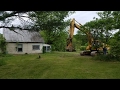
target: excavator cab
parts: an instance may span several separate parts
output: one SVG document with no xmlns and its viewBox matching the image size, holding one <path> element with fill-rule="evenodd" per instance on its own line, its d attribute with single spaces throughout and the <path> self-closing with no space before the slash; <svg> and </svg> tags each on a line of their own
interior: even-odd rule
<svg viewBox="0 0 120 90">
<path fill-rule="evenodd" d="M 95 50 L 99 50 L 99 48 L 101 44 L 99 40 L 96 40 L 92 41 L 92 46 L 91 50 L 94 51 Z"/>
</svg>

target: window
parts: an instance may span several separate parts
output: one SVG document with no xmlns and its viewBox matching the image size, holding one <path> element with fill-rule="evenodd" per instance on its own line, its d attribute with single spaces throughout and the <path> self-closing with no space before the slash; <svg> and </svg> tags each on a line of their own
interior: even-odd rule
<svg viewBox="0 0 120 90">
<path fill-rule="evenodd" d="M 33 45 L 32 49 L 33 47 L 33 50 L 40 50 L 40 45 Z"/>
<path fill-rule="evenodd" d="M 50 46 L 47 46 L 47 51 L 50 51 Z"/>
<path fill-rule="evenodd" d="M 18 44 L 17 48 L 18 52 L 22 52 L 22 48 L 23 48 L 22 44 Z"/>
</svg>

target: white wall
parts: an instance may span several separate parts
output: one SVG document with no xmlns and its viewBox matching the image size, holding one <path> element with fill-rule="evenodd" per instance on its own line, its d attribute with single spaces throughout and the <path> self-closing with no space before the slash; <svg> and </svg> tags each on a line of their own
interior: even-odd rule
<svg viewBox="0 0 120 90">
<path fill-rule="evenodd" d="M 8 43 L 7 46 L 7 52 L 10 54 L 22 54 L 29 53 L 27 54 L 34 53 L 43 53 L 42 47 L 43 49 L 43 44 L 41 43 L 20 43 L 18 44 L 23 44 L 23 51 L 22 52 L 18 52 L 16 49 L 17 45 L 17 43 Z M 34 50 L 32 49 L 32 45 L 40 45 L 40 50 Z"/>
</svg>

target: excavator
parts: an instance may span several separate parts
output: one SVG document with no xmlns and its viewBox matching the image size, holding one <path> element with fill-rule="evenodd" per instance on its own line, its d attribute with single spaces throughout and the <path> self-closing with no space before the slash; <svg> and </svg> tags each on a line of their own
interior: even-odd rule
<svg viewBox="0 0 120 90">
<path fill-rule="evenodd" d="M 88 47 L 87 45 L 86 50 L 80 52 L 81 57 L 82 56 L 86 55 L 90 55 L 94 56 L 97 55 L 97 54 L 102 52 L 103 50 L 103 43 L 98 40 L 94 40 L 94 38 L 90 31 L 84 27 L 78 22 L 74 19 L 76 18 L 73 18 L 70 23 L 70 29 L 68 30 L 69 32 L 69 37 L 67 38 L 67 42 L 66 51 L 67 51 L 71 52 L 76 51 L 74 47 L 73 46 L 72 41 L 74 32 L 74 28 L 76 28 L 80 30 L 84 33 L 86 34 L 88 41 Z"/>
</svg>

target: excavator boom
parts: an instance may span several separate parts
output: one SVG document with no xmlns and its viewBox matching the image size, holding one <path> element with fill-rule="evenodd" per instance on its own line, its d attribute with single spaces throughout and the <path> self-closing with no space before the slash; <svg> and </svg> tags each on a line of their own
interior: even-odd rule
<svg viewBox="0 0 120 90">
<path fill-rule="evenodd" d="M 100 48 L 99 47 L 95 48 L 92 47 L 95 45 L 99 45 L 100 44 L 99 40 L 94 40 L 93 36 L 92 35 L 89 30 L 84 27 L 78 22 L 73 18 L 70 23 L 69 36 L 67 40 L 66 52 L 67 51 L 71 52 L 76 50 L 75 49 L 73 46 L 72 41 L 75 27 L 76 29 L 77 27 L 77 29 L 82 31 L 82 32 L 86 34 L 88 41 L 88 47 L 87 45 L 86 50 L 81 52 L 81 55 L 87 54 L 91 54 L 92 53 L 93 54 L 97 52 Z M 92 52 L 93 51 L 95 52 Z"/>
</svg>

